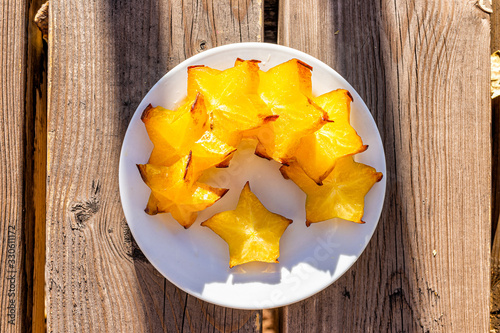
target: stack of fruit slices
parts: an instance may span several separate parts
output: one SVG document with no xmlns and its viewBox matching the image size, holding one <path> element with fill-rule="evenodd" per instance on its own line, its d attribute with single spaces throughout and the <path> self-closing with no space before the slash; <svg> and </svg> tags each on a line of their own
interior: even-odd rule
<svg viewBox="0 0 500 333">
<path fill-rule="evenodd" d="M 352 156 L 368 149 L 349 122 L 352 95 L 346 90 L 338 89 L 316 97 L 312 94 L 311 67 L 300 60 L 293 59 L 272 68 L 265 72 L 259 69 L 259 61 L 237 59 L 234 66 L 223 71 L 203 66 L 189 66 L 187 97 L 175 111 L 149 105 L 144 111 L 142 117 L 150 139 L 154 145 L 148 164 L 138 166 L 143 180 L 152 190 L 145 212 L 149 214 L 170 213 L 183 227 L 188 228 L 195 222 L 198 212 L 212 205 L 226 193 L 227 189 L 215 188 L 198 181 L 204 172 L 213 167 L 228 167 L 241 139 L 257 139 L 256 155 L 282 164 L 280 171 L 285 178 L 293 180 L 306 194 L 306 225 L 337 217 L 362 224 L 365 195 L 375 183 L 382 178 L 382 174 L 368 166 L 354 161 Z M 218 214 L 203 223 L 222 237 L 230 245 L 230 266 L 252 261 L 277 262 L 279 238 L 292 221 L 273 213 L 266 214 L 262 210 L 263 206 L 253 194 L 248 183 L 243 190 L 236 210 Z"/>
</svg>

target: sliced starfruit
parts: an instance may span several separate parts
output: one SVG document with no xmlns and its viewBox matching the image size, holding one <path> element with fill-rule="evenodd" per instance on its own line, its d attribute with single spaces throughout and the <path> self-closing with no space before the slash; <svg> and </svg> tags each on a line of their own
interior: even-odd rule
<svg viewBox="0 0 500 333">
<path fill-rule="evenodd" d="M 217 75 L 221 73 L 222 71 L 203 65 L 197 65 L 188 67 L 187 93 L 189 98 L 192 98 L 198 94 L 201 90 L 198 82 L 208 82 L 216 80 Z"/>
<path fill-rule="evenodd" d="M 343 89 L 339 89 L 324 94 L 313 99 L 315 103 L 328 113 L 329 119 L 334 121 L 326 124 L 316 132 L 307 136 L 303 137 L 295 154 L 295 158 L 306 174 L 318 184 L 321 184 L 324 179 L 328 176 L 335 166 L 336 161 L 342 157 L 356 154 L 366 150 L 367 146 L 363 145 L 362 140 L 350 124 L 350 104 L 352 101 L 352 97 L 348 91 Z"/>
<path fill-rule="evenodd" d="M 150 139 L 153 143 L 154 147 L 149 160 L 149 164 L 169 166 L 186 154 L 189 150 L 191 145 L 199 139 L 209 128 L 208 117 L 203 100 L 202 95 L 196 95 L 194 99 L 190 99 L 174 111 L 163 108 L 159 106 L 155 107 L 149 105 L 144 111 L 141 118 L 144 123 Z"/>
<path fill-rule="evenodd" d="M 230 260 L 229 264 L 230 268 L 242 264 L 255 261 L 272 263 L 276 263 L 280 254 L 279 249 L 279 242 L 282 235 L 292 220 L 286 218 L 280 215 L 268 211 L 251 191 L 248 181 L 241 192 L 238 204 L 235 210 L 222 212 L 215 215 L 201 224 L 208 227 L 222 238 L 228 244 L 229 248 Z"/>
<path fill-rule="evenodd" d="M 197 212 L 202 210 L 210 206 L 220 199 L 228 190 L 219 188 L 214 188 L 202 183 L 196 182 L 196 179 L 191 162 L 191 153 L 169 167 L 165 166 L 158 166 L 149 164 L 137 165 L 142 178 L 145 183 L 152 190 L 151 195 L 145 211 L 149 214 L 165 213 L 169 212 L 183 227 L 188 228 L 193 224 L 197 216 Z"/>
<path fill-rule="evenodd" d="M 181 205 L 178 205 L 167 199 L 163 198 L 161 202 L 157 199 L 153 193 L 151 193 L 145 212 L 150 215 L 155 215 L 159 213 L 170 213 L 175 220 L 179 222 L 183 227 L 187 229 L 193 224 L 197 217 L 197 212 L 192 210 L 191 207 L 185 207 Z"/>
<path fill-rule="evenodd" d="M 236 150 L 236 148 L 228 145 L 215 136 L 212 131 L 206 131 L 199 140 L 194 143 L 191 147 L 192 151 L 192 156 L 193 172 L 198 179 L 202 172 L 213 166 L 221 167 L 221 163 L 223 163 L 231 158 Z"/>
<path fill-rule="evenodd" d="M 154 145 L 148 164 L 170 166 L 182 157 L 187 155 L 191 150 L 192 154 L 192 166 L 194 169 L 193 174 L 199 175 L 205 170 L 213 166 L 218 165 L 232 156 L 236 149 L 222 141 L 209 129 L 208 118 L 202 95 L 196 95 L 194 101 L 183 104 L 179 110 L 172 111 L 159 107 L 153 108 L 149 105 L 143 113 L 143 119 L 150 138 Z"/>
<path fill-rule="evenodd" d="M 243 133 L 261 126 L 266 123 L 277 119 L 258 96 L 259 76 L 258 61 L 248 60 L 250 61 L 237 61 L 234 67 L 221 71 L 214 70 L 207 67 L 199 66 L 188 67 L 188 98 L 192 98 L 194 94 L 199 93 L 203 94 L 210 118 L 210 127 L 215 135 L 230 146 L 236 147 L 240 141 Z"/>
<path fill-rule="evenodd" d="M 278 118 L 272 123 L 253 133 L 258 138 L 259 144 L 255 153 L 260 156 L 273 159 L 281 163 L 287 164 L 293 160 L 295 152 L 302 137 L 314 133 L 329 121 L 327 113 L 312 101 L 311 84 L 311 73 L 312 67 L 296 59 L 293 59 L 269 69 L 267 72 L 259 71 L 260 77 L 259 94 L 261 98 Z"/>
<path fill-rule="evenodd" d="M 351 156 L 347 156 L 339 159 L 335 167 L 329 176 L 323 181 L 323 185 L 319 186 L 309 177 L 305 173 L 296 163 L 289 166 L 282 166 L 280 170 L 283 176 L 292 180 L 307 194 L 306 205 L 306 225 L 308 226 L 312 223 L 319 222 L 334 218 L 338 218 L 359 223 L 364 223 L 362 219 L 364 212 L 364 197 L 376 182 L 382 180 L 382 173 L 378 172 L 373 168 L 364 164 L 355 162 Z"/>
</svg>

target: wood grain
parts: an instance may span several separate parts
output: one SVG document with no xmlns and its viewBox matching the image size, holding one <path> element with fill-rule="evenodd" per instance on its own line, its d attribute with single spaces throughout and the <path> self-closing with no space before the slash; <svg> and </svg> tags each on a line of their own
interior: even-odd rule
<svg viewBox="0 0 500 333">
<path fill-rule="evenodd" d="M 169 332 L 230 331 L 253 332 L 261 330 L 261 311 L 241 311 L 221 308 L 194 299 L 170 284 L 151 266 L 135 243 L 125 222 L 119 198 L 118 181 L 118 165 L 121 143 L 133 112 L 151 86 L 172 67 L 188 57 L 211 47 L 233 42 L 262 40 L 261 2 L 245 0 L 209 1 L 101 1 L 57 0 L 50 3 L 49 20 L 48 149 L 47 202 L 47 332 Z"/>
<path fill-rule="evenodd" d="M 26 332 L 27 326 L 27 282 L 24 262 L 26 253 L 25 246 L 23 217 L 24 201 L 23 189 L 24 155 L 24 124 L 26 77 L 26 53 L 27 49 L 26 40 L 27 34 L 26 29 L 27 7 L 24 0 L 3 1 L 0 10 L 0 47 L 1 51 L 0 78 L 0 102 L 1 108 L 0 129 L 0 236 L 2 240 L 0 248 L 0 332 Z"/>
<path fill-rule="evenodd" d="M 286 308 L 282 320 L 287 332 L 487 332 L 489 328 L 489 271 L 491 176 L 489 73 L 490 35 L 488 14 L 478 8 L 475 1 L 335 1 L 310 0 L 298 2 L 282 0 L 280 6 L 279 42 L 306 51 L 329 64 L 348 80 L 360 94 L 372 112 L 384 142 L 387 165 L 387 192 L 383 214 L 376 232 L 367 248 L 354 266 L 338 281 L 316 296 Z"/>
<path fill-rule="evenodd" d="M 490 17 L 491 27 L 491 41 L 490 46 L 491 53 L 495 52 L 495 51 L 500 49 L 500 3 L 497 1 L 492 1 L 492 4 L 493 12 Z"/>
</svg>

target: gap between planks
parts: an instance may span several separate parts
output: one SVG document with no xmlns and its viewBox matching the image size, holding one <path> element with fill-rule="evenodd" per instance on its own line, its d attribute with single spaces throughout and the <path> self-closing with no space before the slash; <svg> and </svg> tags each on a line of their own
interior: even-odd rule
<svg viewBox="0 0 500 333">
<path fill-rule="evenodd" d="M 492 184 L 492 213 L 491 241 L 492 245 L 491 254 L 491 283 L 490 306 L 490 328 L 491 332 L 500 332 L 500 237 L 498 227 L 498 223 L 500 212 L 500 98 L 497 98 L 492 101 L 491 109 L 492 113 Z M 491 32 L 491 54 L 500 49 L 500 3 L 497 1 L 493 1 L 493 12 L 490 16 Z"/>
<path fill-rule="evenodd" d="M 31 0 L 28 5 L 27 38 L 28 36 L 26 66 L 27 70 L 26 79 L 24 143 L 25 147 L 24 158 L 24 173 L 25 211 L 24 215 L 25 225 L 24 230 L 26 249 L 26 267 L 28 283 L 27 300 L 27 320 L 31 319 L 31 323 L 26 323 L 26 327 L 31 327 L 31 333 L 46 332 L 45 317 L 45 219 L 46 195 L 47 132 L 47 44 L 43 41 L 41 33 L 35 22 L 35 16 L 42 5 L 43 0 Z"/>
</svg>

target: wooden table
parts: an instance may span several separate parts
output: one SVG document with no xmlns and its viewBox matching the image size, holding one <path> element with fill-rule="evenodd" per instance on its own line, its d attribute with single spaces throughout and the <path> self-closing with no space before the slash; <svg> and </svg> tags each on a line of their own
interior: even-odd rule
<svg viewBox="0 0 500 333">
<path fill-rule="evenodd" d="M 44 314 L 48 332 L 262 332 L 264 315 L 273 317 L 273 330 L 289 332 L 489 332 L 491 192 L 491 120 L 489 86 L 490 16 L 473 0 L 360 1 L 280 0 L 277 42 L 307 52 L 331 65 L 353 85 L 371 110 L 383 139 L 387 162 L 387 192 L 383 214 L 371 242 L 356 264 L 340 279 L 324 291 L 304 301 L 271 312 L 234 310 L 205 303 L 177 289 L 153 268 L 132 239 L 121 208 L 118 186 L 118 163 L 121 144 L 131 116 L 147 91 L 164 73 L 189 56 L 222 44 L 264 40 L 262 0 L 81 1 L 50 0 L 48 41 L 44 43 L 32 20 L 42 1 L 5 0 L 1 6 L 0 127 L 0 232 L 2 236 L 0 258 L 0 332 L 39 332 L 44 330 Z"/>
</svg>

